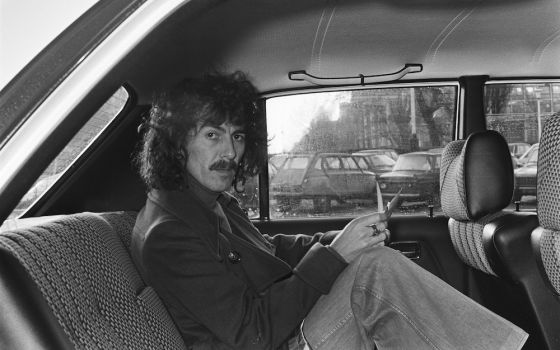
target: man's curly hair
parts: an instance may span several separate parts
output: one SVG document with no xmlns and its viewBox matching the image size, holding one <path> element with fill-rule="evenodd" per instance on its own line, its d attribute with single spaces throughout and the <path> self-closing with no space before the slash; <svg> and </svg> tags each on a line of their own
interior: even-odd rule
<svg viewBox="0 0 560 350">
<path fill-rule="evenodd" d="M 264 127 L 264 117 L 257 105 L 258 92 L 243 72 L 238 71 L 232 74 L 209 74 L 197 79 L 185 79 L 172 88 L 161 92 L 155 95 L 148 117 L 140 127 L 142 138 L 135 160 L 141 177 L 148 189 L 180 190 L 188 186 L 186 172 L 187 157 L 185 145 L 187 134 L 199 125 L 209 125 L 218 126 L 225 122 L 244 127 L 246 135 L 245 153 L 241 159 L 232 184 L 244 183 L 248 178 L 257 175 L 266 161 L 266 131 Z"/>
</svg>

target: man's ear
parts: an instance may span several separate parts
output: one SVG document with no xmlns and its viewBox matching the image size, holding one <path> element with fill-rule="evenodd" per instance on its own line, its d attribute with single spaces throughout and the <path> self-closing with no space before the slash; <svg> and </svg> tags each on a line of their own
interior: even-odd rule
<svg viewBox="0 0 560 350">
<path fill-rule="evenodd" d="M 186 145 L 180 145 L 176 147 L 176 154 L 175 156 L 177 160 L 181 161 L 186 163 L 188 156 L 187 158 L 187 154 Z"/>
<path fill-rule="evenodd" d="M 234 183 L 234 188 L 235 192 L 240 193 L 245 191 L 245 181 L 243 180 L 236 180 Z"/>
</svg>

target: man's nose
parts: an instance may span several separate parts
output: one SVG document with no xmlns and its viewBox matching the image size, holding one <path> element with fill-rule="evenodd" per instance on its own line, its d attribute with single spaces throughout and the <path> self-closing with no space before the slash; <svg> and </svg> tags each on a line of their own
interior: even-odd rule
<svg viewBox="0 0 560 350">
<path fill-rule="evenodd" d="M 225 138 L 223 142 L 222 157 L 228 159 L 235 159 L 236 155 L 236 152 L 234 144 L 232 139 L 230 138 Z"/>
</svg>

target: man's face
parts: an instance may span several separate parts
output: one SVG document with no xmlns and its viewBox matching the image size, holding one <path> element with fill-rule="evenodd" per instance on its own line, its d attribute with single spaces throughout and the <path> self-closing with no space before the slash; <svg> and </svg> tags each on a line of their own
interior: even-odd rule
<svg viewBox="0 0 560 350">
<path fill-rule="evenodd" d="M 239 161 L 243 155 L 245 150 L 245 133 L 244 128 L 226 122 L 218 126 L 200 125 L 187 136 L 186 149 L 188 157 L 187 164 L 187 170 L 194 178 L 207 188 L 216 192 L 220 192 L 228 190 L 231 186 Z"/>
</svg>

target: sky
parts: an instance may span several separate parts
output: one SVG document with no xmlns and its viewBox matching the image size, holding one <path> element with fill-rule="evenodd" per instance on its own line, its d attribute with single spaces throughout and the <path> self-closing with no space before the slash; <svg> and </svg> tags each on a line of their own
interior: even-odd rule
<svg viewBox="0 0 560 350">
<path fill-rule="evenodd" d="M 39 52 L 47 44 L 86 10 L 98 0 L 0 0 L 0 89 Z"/>
<path fill-rule="evenodd" d="M 292 151 L 293 146 L 306 134 L 314 118 L 322 112 L 328 115 L 330 120 L 338 120 L 340 111 L 339 104 L 350 100 L 351 94 L 347 92 L 328 92 L 326 93 L 312 93 L 272 98 L 267 100 L 267 125 L 269 141 L 269 154 L 272 154 Z"/>
</svg>

